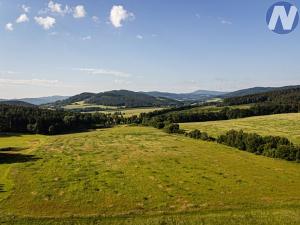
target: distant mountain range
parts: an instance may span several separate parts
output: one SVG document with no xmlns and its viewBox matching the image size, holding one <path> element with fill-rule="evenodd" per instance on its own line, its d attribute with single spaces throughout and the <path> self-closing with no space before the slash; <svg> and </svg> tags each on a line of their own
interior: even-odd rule
<svg viewBox="0 0 300 225">
<path fill-rule="evenodd" d="M 87 104 L 126 107 L 139 107 L 162 106 L 177 106 L 194 102 L 203 102 L 215 98 L 220 98 L 225 99 L 265 93 L 277 90 L 283 90 L 298 87 L 300 86 L 286 86 L 284 87 L 257 87 L 239 90 L 232 92 L 225 92 L 202 90 L 189 93 L 174 93 L 154 91 L 152 92 L 136 92 L 125 90 L 119 90 L 97 93 L 92 93 L 86 92 L 71 97 L 63 96 L 55 96 L 36 98 L 28 98 L 8 100 L 0 99 L 0 102 L 9 104 L 24 105 L 30 106 L 35 105 L 41 105 L 53 107 L 61 107 L 79 102 L 83 102 Z"/>
<path fill-rule="evenodd" d="M 46 104 L 53 103 L 57 101 L 64 100 L 70 97 L 66 96 L 50 96 L 48 97 L 31 98 L 13 99 L 9 100 L 5 99 L 0 99 L 0 102 L 4 103 L 3 102 L 3 101 L 10 102 L 17 101 L 22 102 L 29 103 L 33 105 L 41 105 Z"/>
<path fill-rule="evenodd" d="M 292 86 L 274 87 L 257 87 L 245 89 L 240 90 L 232 92 L 226 94 L 221 96 L 222 98 L 226 98 L 241 97 L 251 95 L 261 94 L 274 91 L 291 89 L 298 88 L 300 87 L 300 85 L 290 85 Z"/>
<path fill-rule="evenodd" d="M 78 95 L 73 96 L 67 99 L 50 104 L 49 106 L 60 107 L 80 102 L 83 102 L 87 104 L 100 105 L 110 106 L 125 107 L 137 107 L 168 106 L 179 106 L 184 104 L 179 101 L 172 99 L 161 97 L 156 97 L 145 94 L 140 92 L 136 92 L 125 90 L 115 90 L 113 91 L 104 92 L 98 93 L 82 93 Z"/>
<path fill-rule="evenodd" d="M 0 106 L 1 104 L 10 105 L 18 106 L 29 107 L 37 107 L 37 106 L 23 101 L 15 100 L 6 100 L 8 101 L 4 100 L 0 100 Z"/>
<path fill-rule="evenodd" d="M 199 90 L 194 92 L 188 93 L 177 93 L 159 92 L 142 92 L 144 93 L 151 96 L 157 97 L 161 97 L 168 98 L 181 101 L 203 101 L 219 96 L 221 96 L 228 93 L 226 92 L 211 91 L 203 90 Z"/>
<path fill-rule="evenodd" d="M 226 98 L 239 97 L 248 95 L 264 93 L 267 92 L 277 89 L 278 88 L 272 87 L 254 87 L 252 88 L 244 89 L 232 92 L 222 95 L 222 98 Z"/>
</svg>

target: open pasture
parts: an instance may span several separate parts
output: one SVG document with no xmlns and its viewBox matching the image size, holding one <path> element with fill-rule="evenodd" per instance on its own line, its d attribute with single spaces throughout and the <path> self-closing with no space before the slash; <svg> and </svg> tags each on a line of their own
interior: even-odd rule
<svg viewBox="0 0 300 225">
<path fill-rule="evenodd" d="M 110 129 L 74 134 L 47 137 L 34 135 L 20 136 L 0 136 L 1 158 L 0 166 L 1 173 L 0 180 L 0 220 L 8 224 L 196 224 L 299 224 L 300 200 L 299 192 L 300 180 L 300 169 L 299 164 L 257 156 L 221 145 L 164 133 L 157 129 L 141 127 L 123 126 Z M 11 147 L 24 147 L 24 149 L 10 148 Z M 7 154 L 12 154 L 8 160 Z"/>
</svg>

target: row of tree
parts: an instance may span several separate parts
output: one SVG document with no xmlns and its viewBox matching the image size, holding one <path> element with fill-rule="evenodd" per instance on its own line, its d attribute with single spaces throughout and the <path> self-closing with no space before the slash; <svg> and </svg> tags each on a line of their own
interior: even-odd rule
<svg viewBox="0 0 300 225">
<path fill-rule="evenodd" d="M 124 118 L 120 115 L 110 115 L 99 113 L 89 114 L 66 112 L 68 111 L 40 109 L 36 107 L 32 107 L 12 106 L 1 104 L 0 107 L 0 132 L 15 132 L 22 133 L 26 132 L 40 134 L 57 134 L 74 132 L 88 129 L 98 127 L 109 127 L 115 124 L 119 124 L 124 122 Z"/>
<path fill-rule="evenodd" d="M 223 144 L 240 149 L 241 150 L 246 151 L 260 155 L 263 155 L 268 157 L 284 159 L 290 161 L 296 161 L 300 162 L 300 147 L 293 144 L 287 138 L 275 136 L 269 136 L 263 137 L 255 133 L 247 133 L 240 131 L 231 130 L 225 134 L 218 137 L 217 142 Z"/>
<path fill-rule="evenodd" d="M 243 96 L 237 97 L 228 98 L 224 100 L 224 103 L 228 105 L 239 105 L 243 104 L 262 103 L 269 103 L 271 102 L 277 104 L 286 104 L 290 105 L 297 104 L 300 102 L 300 86 L 295 86 L 293 87 L 287 87 L 279 88 L 275 90 L 269 92 L 257 94 Z"/>
<path fill-rule="evenodd" d="M 175 134 L 183 134 L 188 137 L 201 140 L 207 141 L 218 142 L 218 143 L 237 148 L 241 150 L 260 155 L 263 155 L 268 157 L 300 162 L 300 146 L 296 146 L 285 137 L 273 136 L 268 136 L 264 137 L 255 133 L 246 133 L 241 130 L 240 131 L 230 130 L 225 135 L 221 135 L 217 138 L 210 137 L 206 132 L 202 132 L 197 129 L 190 132 L 186 132 L 180 128 L 179 124 L 173 123 L 169 123 L 164 126 L 163 130 L 168 133 Z"/>
<path fill-rule="evenodd" d="M 172 123 L 198 122 L 226 120 L 242 118 L 256 116 L 276 114 L 287 113 L 293 113 L 300 112 L 300 104 L 294 104 L 290 105 L 284 104 L 274 104 L 271 103 L 267 104 L 259 104 L 252 106 L 248 108 L 241 108 L 223 107 L 218 111 L 201 111 L 199 112 L 191 110 L 184 110 L 174 111 L 164 110 L 148 113 L 141 114 L 139 118 L 135 120 L 136 123 L 140 123 L 145 125 L 149 125 L 158 128 L 163 128 L 165 122 Z"/>
</svg>

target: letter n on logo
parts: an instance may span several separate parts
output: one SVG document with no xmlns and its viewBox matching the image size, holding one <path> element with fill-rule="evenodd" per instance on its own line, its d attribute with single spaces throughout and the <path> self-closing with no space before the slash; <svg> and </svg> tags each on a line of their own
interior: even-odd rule
<svg viewBox="0 0 300 225">
<path fill-rule="evenodd" d="M 286 34 L 292 32 L 296 27 L 298 23 L 299 17 L 298 11 L 296 7 L 296 6 L 293 5 L 287 2 L 279 2 L 270 7 L 267 14 L 267 18 L 268 28 L 274 32 L 280 34 Z"/>
</svg>

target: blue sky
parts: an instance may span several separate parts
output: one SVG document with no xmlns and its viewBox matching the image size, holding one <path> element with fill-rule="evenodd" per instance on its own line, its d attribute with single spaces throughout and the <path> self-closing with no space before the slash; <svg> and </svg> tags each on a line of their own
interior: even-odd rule
<svg viewBox="0 0 300 225">
<path fill-rule="evenodd" d="M 292 84 L 300 84 L 300 43 L 300 26 L 293 32 L 287 35 L 279 35 L 269 31 L 265 19 L 267 10 L 275 1 L 271 0 L 251 1 L 229 0 L 225 1 L 213 0 L 208 1 L 196 0 L 130 0 L 124 1 L 96 0 L 59 0 L 55 1 L 41 0 L 0 0 L 0 98 L 34 97 L 52 95 L 71 95 L 86 91 L 97 92 L 115 89 L 128 89 L 138 91 L 150 91 L 154 90 L 176 92 L 186 92 L 202 89 L 228 91 L 255 86 L 280 86 Z M 300 8 L 300 2 L 290 1 Z"/>
</svg>

